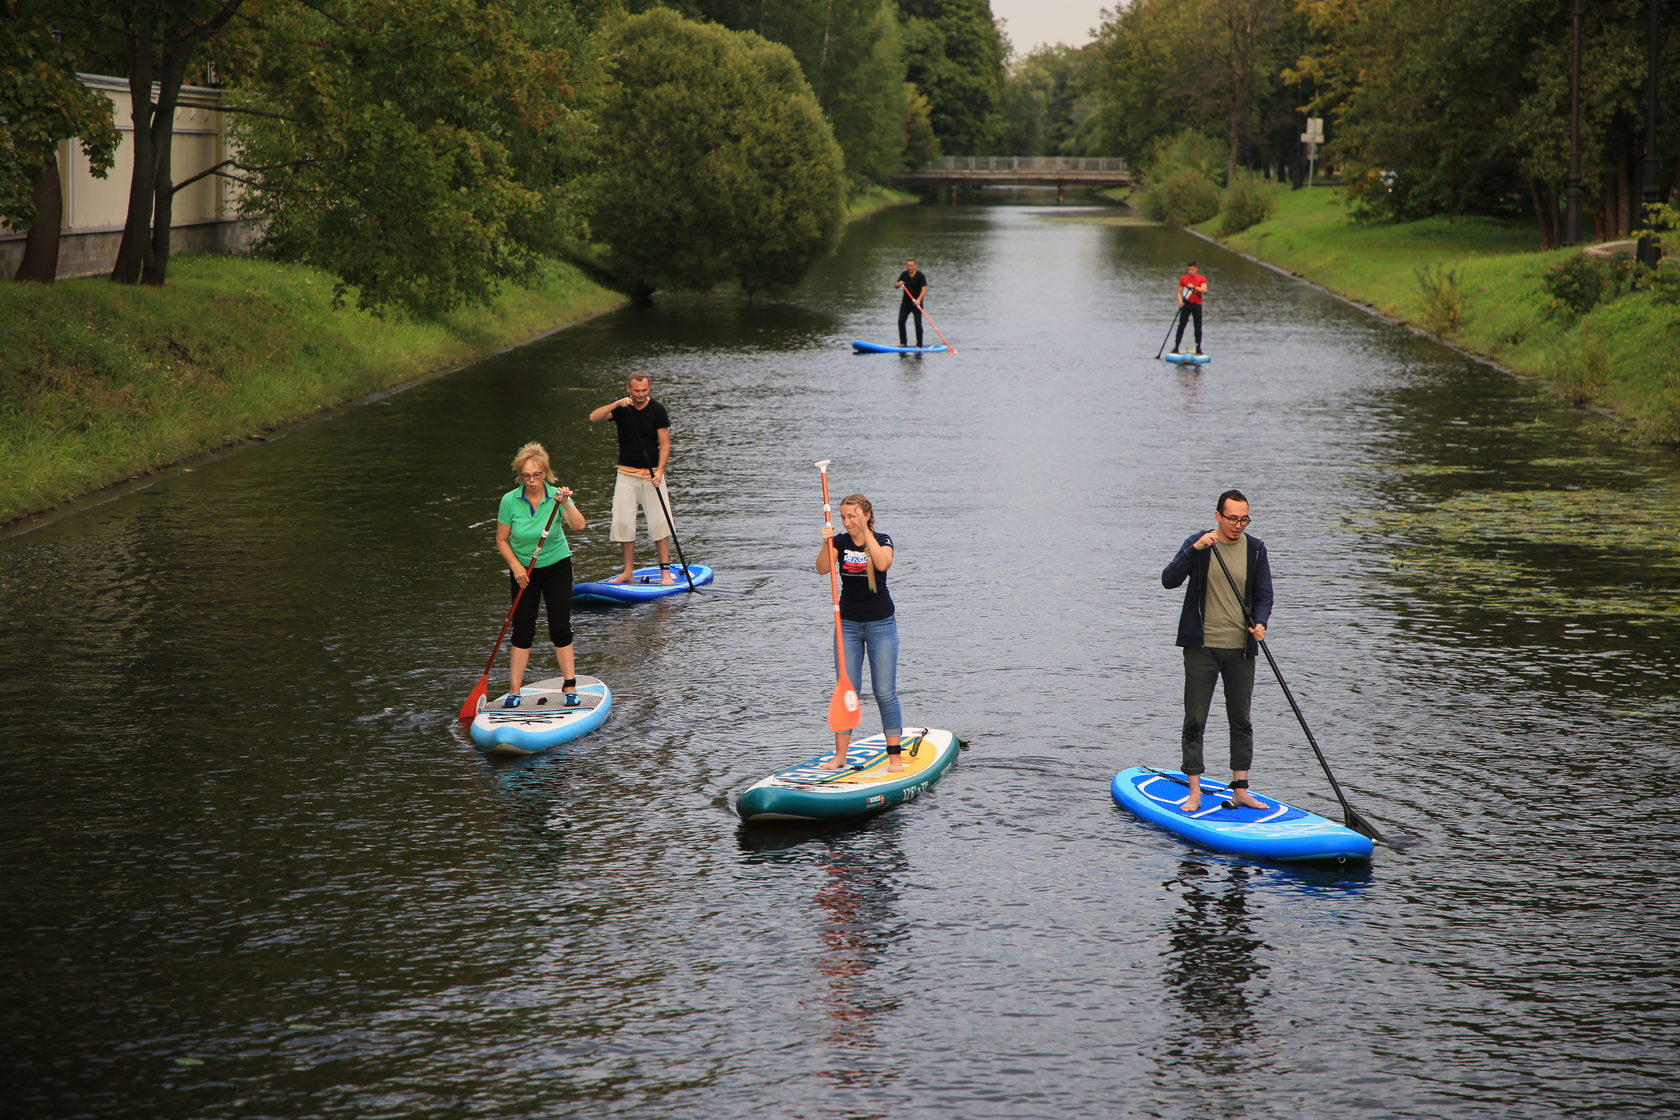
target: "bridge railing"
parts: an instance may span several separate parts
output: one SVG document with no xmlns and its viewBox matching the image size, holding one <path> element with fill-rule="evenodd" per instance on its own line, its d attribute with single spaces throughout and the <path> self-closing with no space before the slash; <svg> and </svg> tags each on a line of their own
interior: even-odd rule
<svg viewBox="0 0 1680 1120">
<path fill-rule="evenodd" d="M 1042 172 L 1077 171 L 1123 173 L 1128 169 L 1123 158 L 1107 157 L 947 156 L 931 161 L 919 170 L 926 171 L 1038 171 Z"/>
</svg>

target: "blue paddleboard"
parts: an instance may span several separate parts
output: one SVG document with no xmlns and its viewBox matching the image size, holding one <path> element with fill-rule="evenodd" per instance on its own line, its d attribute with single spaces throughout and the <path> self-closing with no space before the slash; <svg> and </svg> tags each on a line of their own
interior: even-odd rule
<svg viewBox="0 0 1680 1120">
<path fill-rule="evenodd" d="M 740 816 L 748 822 L 837 820 L 874 814 L 914 799 L 938 781 L 956 758 L 960 742 L 952 732 L 938 729 L 904 728 L 901 737 L 905 770 L 889 774 L 884 734 L 852 742 L 848 748 L 846 766 L 840 770 L 825 770 L 819 765 L 833 757 L 832 750 L 773 773 L 742 792 L 735 805 Z"/>
<path fill-rule="evenodd" d="M 1228 786 L 1203 776 L 1201 809 L 1191 816 L 1180 808 L 1190 791 L 1183 773 L 1138 766 L 1118 772 L 1110 783 L 1113 800 L 1138 816 L 1203 847 L 1234 855 L 1285 861 L 1330 860 L 1369 860 L 1373 849 L 1373 840 L 1340 824 L 1282 802 L 1259 791 L 1250 790 L 1268 808 L 1259 810 L 1244 807 L 1224 808 L 1231 791 Z"/>
<path fill-rule="evenodd" d="M 907 346 L 897 346 L 873 343 L 859 340 L 852 343 L 855 351 L 862 353 L 935 353 L 948 351 L 948 347 L 944 345 L 934 345 L 921 347 Z"/>
<path fill-rule="evenodd" d="M 1210 360 L 1210 355 L 1203 354 L 1170 352 L 1162 355 L 1162 360 L 1177 364 L 1207 364 Z"/>
<path fill-rule="evenodd" d="M 689 575 L 695 587 L 710 582 L 714 579 L 713 569 L 703 564 L 671 564 L 670 569 L 674 582 L 668 585 L 661 583 L 661 572 L 657 565 L 635 569 L 631 582 L 619 583 L 600 581 L 576 583 L 573 587 L 573 600 L 621 603 L 635 603 L 690 592 Z"/>
<path fill-rule="evenodd" d="M 595 677 L 579 675 L 576 681 L 580 705 L 568 707 L 563 704 L 562 678 L 556 677 L 525 685 L 520 689 L 521 703 L 517 708 L 504 708 L 506 694 L 486 702 L 471 722 L 469 734 L 475 744 L 493 754 L 533 754 L 580 737 L 598 728 L 606 721 L 612 705 L 612 694 L 604 682 Z"/>
</svg>

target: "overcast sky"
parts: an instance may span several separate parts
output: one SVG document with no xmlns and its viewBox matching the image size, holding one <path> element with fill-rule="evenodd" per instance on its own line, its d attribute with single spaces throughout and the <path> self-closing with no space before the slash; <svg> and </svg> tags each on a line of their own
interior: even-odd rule
<svg viewBox="0 0 1680 1120">
<path fill-rule="evenodd" d="M 1083 45 L 1091 39 L 1091 32 L 1099 25 L 1102 9 L 1116 7 L 1120 0 L 1110 0 L 1106 4 L 1098 0 L 990 0 L 993 16 L 1005 22 L 1005 29 L 1018 55 L 1024 56 L 1040 45 L 1051 43 L 1064 43 L 1074 46 Z"/>
</svg>

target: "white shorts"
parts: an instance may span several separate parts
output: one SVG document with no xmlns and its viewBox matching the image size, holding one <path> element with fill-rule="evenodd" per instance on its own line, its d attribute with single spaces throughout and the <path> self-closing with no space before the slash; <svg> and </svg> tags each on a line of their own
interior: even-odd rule
<svg viewBox="0 0 1680 1120">
<path fill-rule="evenodd" d="M 637 507 L 645 511 L 650 541 L 656 542 L 672 535 L 672 525 L 664 513 L 669 507 L 669 492 L 662 481 L 657 493 L 650 479 L 618 471 L 613 499 L 610 540 L 616 543 L 634 542 L 636 538 Z M 661 506 L 660 494 L 665 498 Z"/>
</svg>

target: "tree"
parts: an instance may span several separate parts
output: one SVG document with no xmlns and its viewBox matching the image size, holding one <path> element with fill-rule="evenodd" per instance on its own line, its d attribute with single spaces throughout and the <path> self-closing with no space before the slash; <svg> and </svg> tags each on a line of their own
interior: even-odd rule
<svg viewBox="0 0 1680 1120">
<path fill-rule="evenodd" d="M 844 155 L 847 174 L 858 180 L 884 181 L 900 168 L 905 142 L 900 88 L 905 76 L 901 30 L 893 0 L 694 0 L 666 5 L 735 30 L 753 31 L 792 50 L 828 119 Z"/>
<path fill-rule="evenodd" d="M 62 202 L 57 155 L 61 142 L 77 138 L 94 176 L 103 178 L 111 167 L 118 139 L 109 99 L 78 80 L 73 53 L 63 44 L 49 16 L 50 5 L 34 0 L 3 0 L 0 14 L 0 104 L 6 107 L 0 118 L 0 222 L 27 230 L 25 249 L 15 279 L 50 283 L 56 278 Z"/>
<path fill-rule="evenodd" d="M 942 150 L 949 155 L 991 155 L 1002 134 L 1001 94 L 1006 43 L 991 14 L 989 0 L 898 0 L 905 27 L 905 53 L 908 79 L 929 99 L 933 127 Z"/>
<path fill-rule="evenodd" d="M 1086 51 L 1063 44 L 1046 45 L 1011 65 L 1005 73 L 1001 102 L 1004 123 L 1001 146 L 1005 153 L 1031 156 L 1072 154 L 1083 111 L 1082 82 Z"/>
<path fill-rule="evenodd" d="M 653 10 L 616 23 L 606 36 L 611 78 L 599 116 L 599 166 L 595 180 L 591 230 L 608 247 L 612 269 L 635 297 L 644 301 L 660 288 L 703 289 L 732 278 L 749 289 L 791 284 L 835 244 L 842 221 L 845 192 L 842 154 L 792 52 L 757 35 L 690 21 L 669 10 Z"/>
<path fill-rule="evenodd" d="M 487 303 L 501 282 L 529 278 L 542 256 L 582 233 L 579 185 L 586 169 L 591 124 L 581 91 L 595 81 L 577 5 L 549 5 L 537 0 L 427 0 L 321 0 L 276 6 L 240 45 L 244 51 L 235 80 L 242 156 L 234 172 L 248 185 L 247 205 L 268 218 L 263 250 L 284 258 L 315 264 L 339 276 L 341 296 L 353 290 L 359 307 L 377 310 L 393 304 L 419 315 L 434 315 L 464 303 Z"/>
</svg>

